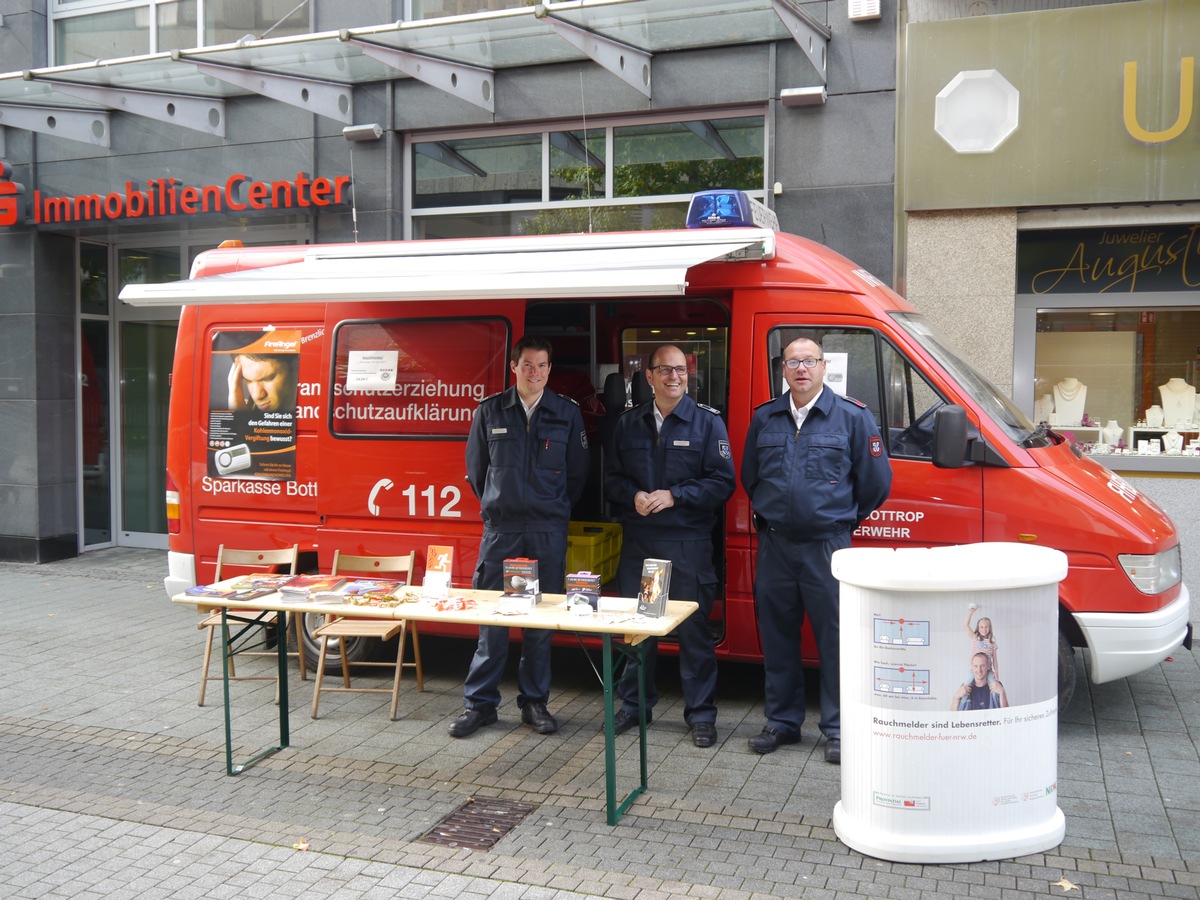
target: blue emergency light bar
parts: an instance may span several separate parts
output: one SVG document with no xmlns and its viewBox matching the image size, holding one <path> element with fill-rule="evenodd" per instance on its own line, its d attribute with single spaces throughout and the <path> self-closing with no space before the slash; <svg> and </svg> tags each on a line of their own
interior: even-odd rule
<svg viewBox="0 0 1200 900">
<path fill-rule="evenodd" d="M 711 190 L 695 193 L 690 202 L 686 218 L 686 228 L 695 228 L 749 226 L 779 231 L 779 221 L 774 211 L 741 190 Z"/>
</svg>

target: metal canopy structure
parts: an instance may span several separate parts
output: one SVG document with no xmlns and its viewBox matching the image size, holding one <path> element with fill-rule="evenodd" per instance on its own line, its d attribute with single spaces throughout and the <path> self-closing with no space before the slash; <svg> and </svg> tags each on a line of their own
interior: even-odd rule
<svg viewBox="0 0 1200 900">
<path fill-rule="evenodd" d="M 109 110 L 118 110 L 218 136 L 225 136 L 225 100 L 258 94 L 345 124 L 353 123 L 353 87 L 405 78 L 415 79 L 490 112 L 494 110 L 494 72 L 500 69 L 591 60 L 646 96 L 651 97 L 651 64 L 655 53 L 794 39 L 812 62 L 821 85 L 826 82 L 825 59 L 830 32 L 792 0 L 574 0 L 496 11 L 206 47 L 0 74 L 0 125 L 109 147 Z"/>
</svg>

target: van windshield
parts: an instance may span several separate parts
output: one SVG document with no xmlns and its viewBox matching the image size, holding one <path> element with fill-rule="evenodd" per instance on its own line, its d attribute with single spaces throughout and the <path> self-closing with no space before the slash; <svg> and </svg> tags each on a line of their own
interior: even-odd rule
<svg viewBox="0 0 1200 900">
<path fill-rule="evenodd" d="M 959 358 L 945 346 L 924 315 L 898 312 L 891 314 L 897 323 L 943 367 L 971 397 L 981 410 L 1003 429 L 1014 442 L 1026 448 L 1046 447 L 1054 443 L 1043 426 L 1035 426 L 1021 410 L 989 380 Z"/>
</svg>

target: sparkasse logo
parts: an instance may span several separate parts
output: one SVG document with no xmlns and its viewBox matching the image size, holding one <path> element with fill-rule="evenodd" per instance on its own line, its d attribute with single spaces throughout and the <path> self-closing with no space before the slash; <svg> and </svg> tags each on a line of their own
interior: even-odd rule
<svg viewBox="0 0 1200 900">
<path fill-rule="evenodd" d="M 23 185 L 11 181 L 12 168 L 3 161 L 0 161 L 0 227 L 14 225 L 23 221 L 25 216 L 25 189 Z"/>
</svg>

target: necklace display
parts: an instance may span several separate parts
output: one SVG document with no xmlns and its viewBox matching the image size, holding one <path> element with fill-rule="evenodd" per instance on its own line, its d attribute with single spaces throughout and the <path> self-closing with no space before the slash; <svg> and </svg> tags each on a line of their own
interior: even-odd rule
<svg viewBox="0 0 1200 900">
<path fill-rule="evenodd" d="M 1051 424 L 1058 426 L 1073 426 L 1081 424 L 1085 410 L 1087 386 L 1074 377 L 1068 377 L 1055 384 L 1053 389 L 1054 399 L 1054 414 Z"/>
<path fill-rule="evenodd" d="M 1190 423 L 1194 413 L 1196 389 L 1181 378 L 1173 377 L 1166 384 L 1159 386 L 1159 391 L 1164 415 L 1163 423 L 1168 426 Z"/>
<path fill-rule="evenodd" d="M 1084 387 L 1079 381 L 1073 379 L 1069 379 L 1058 383 L 1055 388 L 1060 398 L 1069 402 L 1073 401 Z"/>
</svg>

